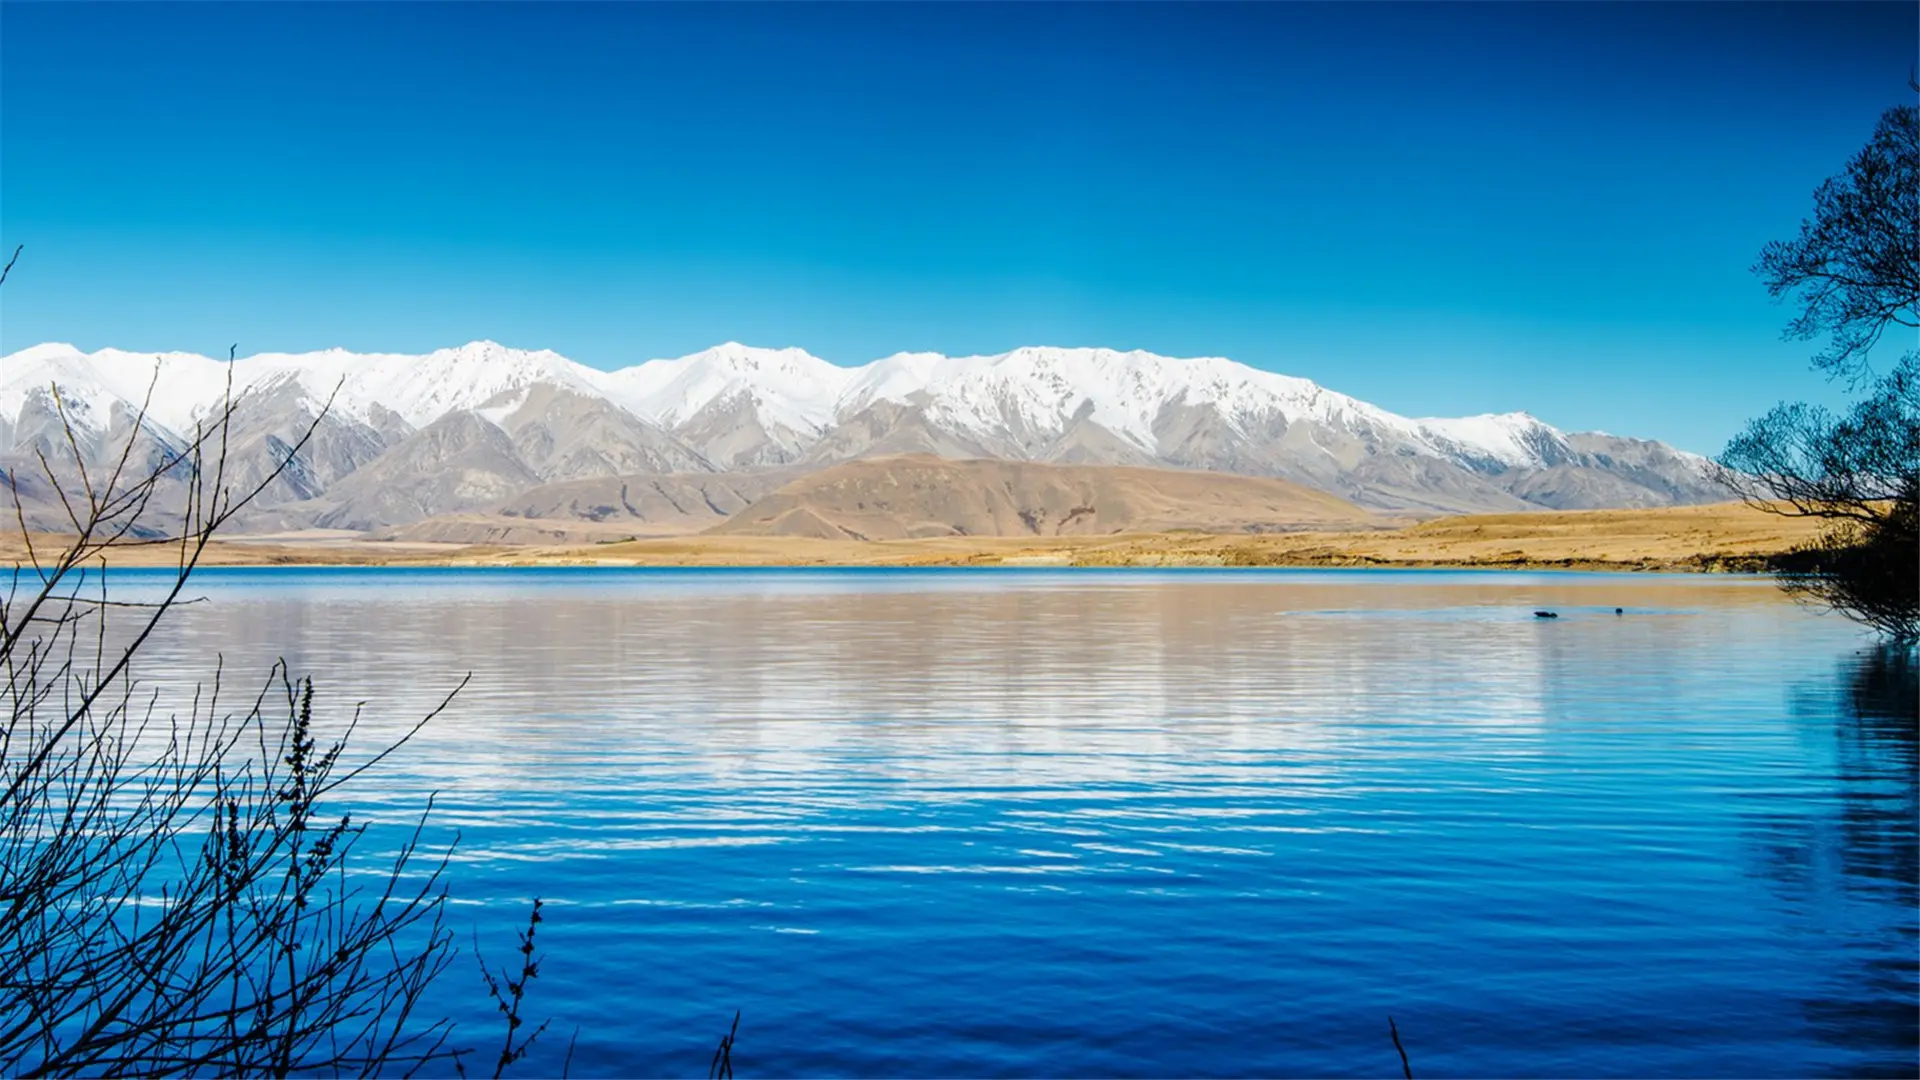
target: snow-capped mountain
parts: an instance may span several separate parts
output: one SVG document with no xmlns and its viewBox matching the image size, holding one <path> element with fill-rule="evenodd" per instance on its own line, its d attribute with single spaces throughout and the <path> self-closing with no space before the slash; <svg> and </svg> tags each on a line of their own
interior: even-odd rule
<svg viewBox="0 0 1920 1080">
<path fill-rule="evenodd" d="M 1298 480 L 1381 510 L 1431 512 L 1672 503 L 1726 497 L 1710 480 L 1705 460 L 1655 443 L 1597 435 L 1567 435 L 1524 413 L 1445 419 L 1409 419 L 1304 380 L 1214 357 L 1185 359 L 1103 349 L 1028 347 L 986 357 L 904 352 L 857 367 L 841 367 L 798 349 L 764 349 L 729 343 L 676 359 L 654 360 L 611 372 L 587 367 L 550 351 L 525 351 L 483 341 L 421 355 L 347 353 L 261 354 L 229 362 L 186 353 L 152 354 L 45 344 L 0 357 L 0 456 L 31 452 L 56 421 L 50 385 L 88 445 L 106 445 L 144 409 L 143 433 L 160 444 L 177 444 L 218 413 L 229 388 L 239 397 L 235 444 L 264 464 L 333 404 L 301 459 L 261 501 L 286 507 L 288 518 L 362 528 L 489 506 L 530 485 L 636 473 L 720 472 L 770 466 L 809 468 L 876 454 L 907 452 L 1062 463 L 1159 465 Z"/>
<path fill-rule="evenodd" d="M 301 354 L 263 353 L 228 362 L 188 353 L 137 353 L 108 348 L 87 354 L 70 345 L 49 343 L 0 357 L 0 420 L 17 413 L 26 393 L 57 382 L 69 400 L 85 400 L 96 407 L 113 401 L 135 409 L 145 403 L 148 420 L 182 434 L 219 407 L 230 386 L 235 395 L 267 393 L 281 386 L 297 386 L 305 404 L 316 410 L 331 397 L 333 414 L 365 423 L 380 411 L 391 411 L 414 427 L 422 427 L 450 411 L 477 408 L 506 391 L 544 383 L 597 394 L 604 374 L 548 351 L 526 352 L 483 341 L 421 355 L 357 354 L 337 349 Z"/>
</svg>

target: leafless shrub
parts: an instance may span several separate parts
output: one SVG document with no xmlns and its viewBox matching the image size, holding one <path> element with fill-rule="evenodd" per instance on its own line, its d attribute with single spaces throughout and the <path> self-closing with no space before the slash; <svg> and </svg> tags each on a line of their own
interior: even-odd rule
<svg viewBox="0 0 1920 1080">
<path fill-rule="evenodd" d="M 226 402 L 184 439 L 161 440 L 153 457 L 133 450 L 146 426 L 144 406 L 118 454 L 84 453 L 58 387 L 50 388 L 65 437 L 0 475 L 11 499 L 20 545 L 0 583 L 0 1011 L 0 1072 L 8 1075 L 410 1073 L 434 1061 L 458 1063 L 448 1021 L 417 1015 L 423 992 L 455 956 L 444 917 L 446 852 L 422 850 L 425 812 L 393 851 L 357 854 L 368 826 L 332 806 L 340 788 L 404 744 L 418 728 L 369 754 L 350 746 L 360 712 L 330 725 L 317 713 L 314 686 L 277 665 L 262 690 L 233 704 L 218 674 L 181 710 L 170 710 L 136 678 L 136 660 L 176 608 L 217 531 L 296 459 L 314 430 L 310 426 L 262 480 L 235 491 L 228 482 L 227 443 L 235 403 L 230 385 Z M 135 549 L 160 550 L 164 581 L 144 600 L 107 595 L 107 563 Z M 28 500 L 38 500 L 42 529 L 29 528 Z M 49 537 L 43 526 L 49 506 L 64 524 Z"/>
<path fill-rule="evenodd" d="M 729 1032 L 721 1038 L 710 1063 L 709 1080 L 733 1080 L 734 1075 L 731 1052 L 734 1047 L 741 1015 L 738 1009 Z"/>
<path fill-rule="evenodd" d="M 529 984 L 538 976 L 541 958 L 535 955 L 535 938 L 538 926 L 543 921 L 541 900 L 535 898 L 532 902 L 527 929 L 518 933 L 519 970 L 516 974 L 510 966 L 502 966 L 497 972 L 488 966 L 475 940 L 475 953 L 486 988 L 503 1019 L 504 1035 L 493 1073 L 494 1080 L 498 1080 L 509 1067 L 524 1058 L 536 1040 L 549 1027 L 545 1020 L 523 1036 L 518 1034 L 525 1021 L 521 1013 Z"/>
</svg>

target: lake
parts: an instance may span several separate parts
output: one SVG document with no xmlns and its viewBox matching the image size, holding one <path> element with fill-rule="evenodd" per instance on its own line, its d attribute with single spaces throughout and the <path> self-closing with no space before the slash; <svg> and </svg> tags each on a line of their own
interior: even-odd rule
<svg viewBox="0 0 1920 1080">
<path fill-rule="evenodd" d="M 1394 1017 L 1417 1075 L 1912 1075 L 1918 1067 L 1915 673 L 1845 622 L 1794 606 L 1763 580 L 1733 577 L 1429 571 L 354 570 L 206 570 L 144 670 L 165 691 L 224 666 L 229 684 L 256 679 L 278 655 L 316 679 L 321 713 L 333 719 L 368 701 L 367 746 L 425 712 L 470 670 L 473 681 L 416 741 L 348 791 L 356 816 L 397 824 L 438 791 L 430 838 L 458 836 L 452 921 L 503 959 L 533 894 L 549 904 L 529 1013 L 555 1022 L 523 1074 L 554 1071 L 576 1026 L 575 1075 L 701 1075 L 737 1008 L 739 1075 L 1399 1075 L 1387 1017 Z M 471 957 L 463 956 L 435 992 L 475 1044 L 499 1039 Z"/>
</svg>

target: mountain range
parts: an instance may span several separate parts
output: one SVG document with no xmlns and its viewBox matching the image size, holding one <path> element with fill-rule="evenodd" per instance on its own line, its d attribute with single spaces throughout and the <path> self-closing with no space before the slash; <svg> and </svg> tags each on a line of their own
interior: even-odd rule
<svg viewBox="0 0 1920 1080">
<path fill-rule="evenodd" d="M 718 524 L 812 472 L 844 462 L 905 455 L 1073 466 L 1123 466 L 1271 478 L 1329 493 L 1370 511 L 1410 518 L 1464 512 L 1656 506 L 1727 499 L 1704 458 L 1656 442 L 1594 432 L 1564 433 L 1523 412 L 1438 420 L 1406 418 L 1304 380 L 1217 358 L 1182 358 L 1090 348 L 1026 347 L 987 357 L 902 353 L 856 367 L 835 365 L 798 349 L 764 349 L 729 343 L 687 356 L 602 372 L 548 351 L 525 351 L 483 341 L 421 355 L 347 353 L 263 354 L 233 360 L 44 344 L 0 357 L 0 467 L 27 489 L 36 453 L 70 458 L 52 386 L 83 458 L 101 462 L 132 438 L 141 460 L 156 459 L 217 415 L 230 390 L 237 402 L 228 436 L 232 485 L 258 481 L 308 426 L 319 423 L 294 464 L 270 485 L 241 524 L 254 531 L 323 528 L 378 533 L 448 518 L 593 519 L 602 508 L 631 523 L 635 531 L 684 531 Z"/>
</svg>

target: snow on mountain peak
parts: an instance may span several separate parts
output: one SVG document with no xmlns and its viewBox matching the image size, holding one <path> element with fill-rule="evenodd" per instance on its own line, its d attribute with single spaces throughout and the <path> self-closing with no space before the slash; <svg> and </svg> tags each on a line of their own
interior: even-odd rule
<svg viewBox="0 0 1920 1080">
<path fill-rule="evenodd" d="M 1563 436 L 1527 413 L 1509 413 L 1457 418 L 1409 419 L 1297 378 L 1214 357 L 1175 358 L 1138 350 L 1029 345 L 992 355 L 950 356 L 927 352 L 895 354 L 858 367 L 840 367 L 798 348 L 761 348 L 730 341 L 675 359 L 652 360 L 612 372 L 588 368 L 550 350 L 521 350 L 488 339 L 418 355 L 353 353 L 339 348 L 307 353 L 263 353 L 228 362 L 187 353 L 84 352 L 66 343 L 43 343 L 0 358 L 0 419 L 13 420 L 32 389 L 55 381 L 94 415 L 107 416 L 116 401 L 136 409 L 152 386 L 151 419 L 180 433 L 217 408 L 231 378 L 234 391 L 296 385 L 311 409 L 333 396 L 335 414 L 369 422 L 377 410 L 390 410 L 419 428 L 452 411 L 478 409 L 506 394 L 542 383 L 609 400 L 637 416 L 672 429 L 713 408 L 749 410 L 766 431 L 787 430 L 786 444 L 803 447 L 852 415 L 880 401 L 924 407 L 929 421 L 991 441 L 1039 447 L 1090 420 L 1151 455 L 1158 453 L 1157 425 L 1173 407 L 1211 407 L 1226 427 L 1249 437 L 1307 421 L 1358 436 L 1378 435 L 1483 469 L 1550 464 L 1572 456 Z"/>
<path fill-rule="evenodd" d="M 668 427 L 684 422 L 717 401 L 730 403 L 746 395 L 761 419 L 805 435 L 817 435 L 833 423 L 840 391 L 853 377 L 853 370 L 834 365 L 798 348 L 766 349 L 729 342 L 679 358 L 654 360 L 606 374 L 600 382 L 610 397 L 630 411 Z"/>
<path fill-rule="evenodd" d="M 1002 354 L 948 359 L 931 354 L 908 354 L 875 363 L 891 368 L 884 378 L 869 376 L 856 383 L 873 387 L 868 397 L 904 400 L 916 393 L 930 397 L 930 408 L 942 419 L 980 435 L 1008 425 L 1036 436 L 1056 435 L 1083 416 L 1150 453 L 1156 448 L 1154 425 L 1164 409 L 1175 404 L 1216 407 L 1229 427 L 1246 432 L 1276 415 L 1290 423 L 1305 418 L 1349 426 L 1372 425 L 1410 429 L 1412 424 L 1356 400 L 1327 391 L 1308 380 L 1254 369 L 1220 357 L 1174 358 L 1139 350 L 1026 346 Z"/>
<path fill-rule="evenodd" d="M 11 363 L 38 363 L 57 358 L 85 355 L 79 348 L 69 343 L 59 342 L 47 342 L 24 348 L 4 358 Z"/>
<path fill-rule="evenodd" d="M 1454 418 L 1427 418 L 1416 421 L 1418 429 L 1441 448 L 1491 460 L 1505 467 L 1550 464 L 1557 458 L 1570 455 L 1563 437 L 1553 428 L 1524 411 Z"/>
<path fill-rule="evenodd" d="M 853 376 L 846 384 L 837 405 L 837 411 L 842 415 L 852 414 L 879 400 L 905 404 L 928 386 L 942 379 L 965 364 L 966 360 L 929 352 L 901 352 L 869 363 L 853 370 Z"/>
<path fill-rule="evenodd" d="M 308 409 L 316 410 L 331 397 L 335 413 L 366 421 L 377 406 L 395 412 L 416 428 L 452 410 L 474 408 L 502 392 L 548 381 L 585 393 L 596 393 L 601 374 L 549 351 L 520 351 L 487 340 L 421 355 L 356 353 L 337 348 L 305 353 L 259 353 L 229 362 L 191 353 L 141 353 L 107 348 L 90 353 L 54 344 L 35 346 L 0 359 L 0 415 L 16 416 L 29 389 L 53 381 L 99 405 L 116 400 L 137 409 L 153 388 L 147 414 L 153 423 L 184 433 L 217 409 L 230 387 L 236 396 L 291 382 L 299 386 Z"/>
<path fill-rule="evenodd" d="M 63 402 L 96 416 L 107 417 L 116 405 L 135 413 L 144 408 L 148 421 L 178 431 L 190 429 L 198 402 L 225 386 L 215 361 L 185 353 L 139 353 L 106 348 L 90 354 L 63 343 L 46 343 L 0 358 L 0 418 L 14 420 L 31 394 L 57 385 Z"/>
</svg>

